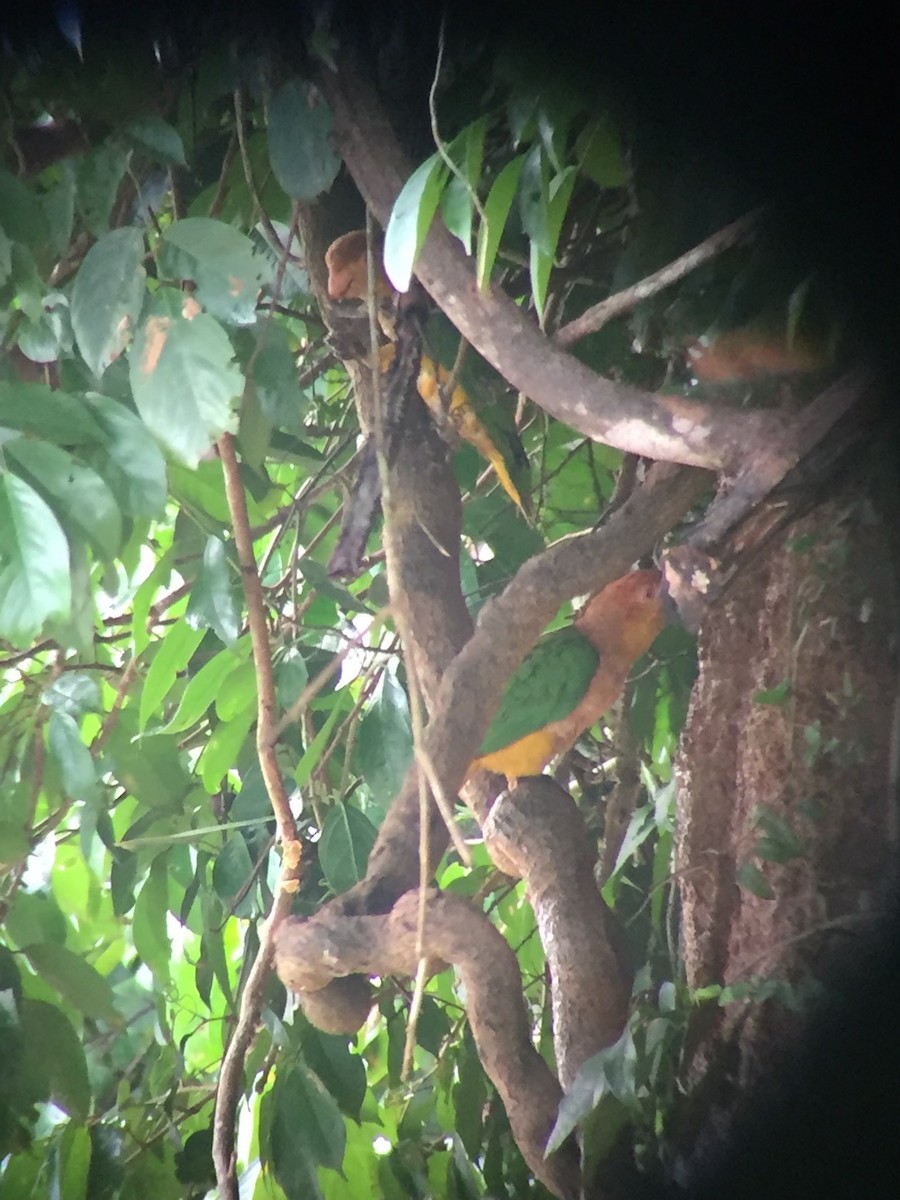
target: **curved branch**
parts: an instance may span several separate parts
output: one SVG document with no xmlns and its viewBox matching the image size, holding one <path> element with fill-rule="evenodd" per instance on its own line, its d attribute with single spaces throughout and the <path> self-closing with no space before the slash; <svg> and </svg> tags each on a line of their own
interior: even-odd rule
<svg viewBox="0 0 900 1200">
<path fill-rule="evenodd" d="M 555 417 L 590 438 L 647 457 L 726 471 L 739 461 L 748 439 L 777 434 L 784 422 L 778 413 L 727 410 L 643 391 L 602 378 L 548 339 L 500 289 L 478 290 L 470 262 L 445 227 L 435 221 L 416 264 L 416 274 L 428 292 L 469 342 L 514 386 Z M 336 136 L 343 157 L 361 193 L 382 225 L 386 225 L 394 201 L 412 172 L 374 91 L 345 55 L 338 72 L 324 72 L 320 83 L 334 114 Z"/>
</svg>

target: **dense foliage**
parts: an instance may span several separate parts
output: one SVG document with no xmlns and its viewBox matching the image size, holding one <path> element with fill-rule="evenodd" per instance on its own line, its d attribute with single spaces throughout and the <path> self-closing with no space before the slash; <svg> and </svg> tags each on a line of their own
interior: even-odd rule
<svg viewBox="0 0 900 1200">
<path fill-rule="evenodd" d="M 333 189 L 361 225 L 330 137 L 330 114 L 303 76 L 210 45 L 187 68 L 169 69 L 150 50 L 85 65 L 62 38 L 36 59 L 16 60 L 3 95 L 8 155 L 0 174 L 0 765 L 0 1198 L 201 1196 L 211 1184 L 211 1118 L 217 1071 L 280 868 L 270 804 L 255 755 L 256 677 L 217 439 L 234 433 L 267 612 L 280 709 L 294 714 L 280 741 L 280 762 L 305 849 L 297 911 L 307 913 L 360 879 L 378 826 L 412 759 L 412 720 L 376 535 L 359 577 L 338 583 L 326 571 L 355 467 L 360 428 L 346 371 L 327 340 L 296 234 L 297 209 Z M 386 234 L 387 274 L 402 287 L 435 212 L 473 255 L 480 283 L 494 279 L 550 329 L 665 262 L 743 211 L 750 198 L 716 190 L 698 207 L 657 146 L 640 143 L 622 115 L 573 80 L 563 83 L 503 54 L 464 72 L 452 61 L 434 113 L 441 143 L 408 182 Z M 410 990 L 406 981 L 381 980 L 377 1013 L 355 1040 L 321 1033 L 291 1011 L 274 977 L 250 1057 L 238 1141 L 245 1196 L 537 1195 L 477 1057 L 450 971 L 428 983 L 411 1073 L 400 1074 Z M 573 1120 L 601 1101 L 607 1118 L 595 1152 L 628 1115 L 648 1157 L 664 1129 L 683 1014 L 691 1002 L 680 983 L 668 886 L 673 828 L 672 761 L 693 672 L 690 638 L 670 628 L 638 670 L 626 703 L 567 760 L 567 777 L 600 844 L 605 801 L 624 764 L 641 781 L 637 805 L 603 891 L 623 921 L 638 970 L 631 1028 L 576 1102 Z M 624 456 L 579 435 L 514 395 L 478 360 L 468 380 L 514 429 L 528 482 L 521 512 L 468 444 L 454 458 L 464 502 L 463 585 L 472 611 L 548 541 L 594 526 L 615 496 Z M 808 308 L 802 263 L 774 284 L 760 249 L 735 249 L 610 323 L 577 351 L 595 369 L 645 387 L 693 388 L 684 353 L 716 320 L 729 326 L 760 315 L 789 342 Z M 518 956 L 536 1040 L 546 1049 L 549 1019 L 541 949 L 522 889 L 497 874 L 476 839 L 472 870 L 447 854 L 439 885 L 480 899 Z"/>
</svg>

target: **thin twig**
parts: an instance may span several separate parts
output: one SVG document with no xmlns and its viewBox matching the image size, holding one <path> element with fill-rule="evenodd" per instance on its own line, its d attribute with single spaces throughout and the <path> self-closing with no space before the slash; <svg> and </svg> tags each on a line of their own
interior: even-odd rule
<svg viewBox="0 0 900 1200">
<path fill-rule="evenodd" d="M 757 208 L 718 231 L 670 263 L 631 286 L 616 293 L 588 309 L 581 315 L 558 330 L 552 340 L 559 346 L 570 346 L 588 334 L 596 332 L 612 319 L 630 310 L 638 304 L 682 279 L 700 266 L 746 238 L 754 232 L 764 212 L 764 208 Z"/>
<path fill-rule="evenodd" d="M 213 1157 L 221 1200 L 239 1200 L 236 1166 L 235 1125 L 245 1057 L 256 1029 L 274 951 L 273 939 L 277 928 L 290 911 L 293 893 L 298 889 L 301 845 L 276 758 L 277 733 L 275 719 L 277 702 L 267 626 L 265 600 L 254 557 L 245 493 L 240 477 L 232 434 L 223 434 L 218 443 L 234 537 L 247 606 L 258 691 L 257 750 L 261 770 L 275 818 L 283 855 L 281 874 L 273 907 L 261 930 L 259 951 L 248 973 L 241 997 L 239 1016 L 222 1061 L 217 1090 L 213 1129 Z"/>
</svg>

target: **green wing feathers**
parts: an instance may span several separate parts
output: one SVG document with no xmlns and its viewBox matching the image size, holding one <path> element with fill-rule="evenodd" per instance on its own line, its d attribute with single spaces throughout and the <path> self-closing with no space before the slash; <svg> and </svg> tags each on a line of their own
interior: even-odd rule
<svg viewBox="0 0 900 1200">
<path fill-rule="evenodd" d="M 599 664 L 599 653 L 575 628 L 570 627 L 553 632 L 541 640 L 524 660 L 509 682 L 499 709 L 487 731 L 479 752 L 483 755 L 494 752 L 570 714 L 585 694 Z"/>
</svg>

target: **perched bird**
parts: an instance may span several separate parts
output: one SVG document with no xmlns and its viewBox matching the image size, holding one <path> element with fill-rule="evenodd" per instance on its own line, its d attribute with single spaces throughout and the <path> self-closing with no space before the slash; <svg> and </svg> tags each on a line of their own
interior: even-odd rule
<svg viewBox="0 0 900 1200">
<path fill-rule="evenodd" d="M 632 664 L 649 648 L 665 623 L 660 571 L 654 568 L 637 570 L 611 583 L 591 599 L 571 626 L 551 632 L 539 641 L 513 676 L 469 772 L 479 768 L 505 774 L 510 782 L 522 776 L 539 774 L 553 758 L 570 748 L 583 731 L 591 726 L 620 696 Z"/>
<path fill-rule="evenodd" d="M 426 336 L 430 348 L 434 345 L 435 358 L 423 354 L 417 385 L 420 396 L 438 421 L 447 420 L 461 439 L 471 444 L 492 467 L 501 485 L 517 507 L 525 514 L 527 499 L 522 496 L 530 474 L 527 459 L 510 416 L 497 405 L 481 405 L 477 414 L 468 394 L 475 380 L 465 366 L 450 396 L 443 396 L 441 392 L 452 376 L 448 366 L 454 363 L 459 337 L 446 320 L 436 316 L 429 321 Z M 368 270 L 366 232 L 355 230 L 340 236 L 328 248 L 324 259 L 328 268 L 328 295 L 331 300 L 366 301 L 368 294 Z M 373 288 L 380 324 L 387 337 L 393 340 L 393 302 L 395 294 L 380 264 L 380 256 L 376 255 Z M 393 359 L 393 345 L 381 346 L 380 358 L 382 370 L 386 370 Z"/>
</svg>

